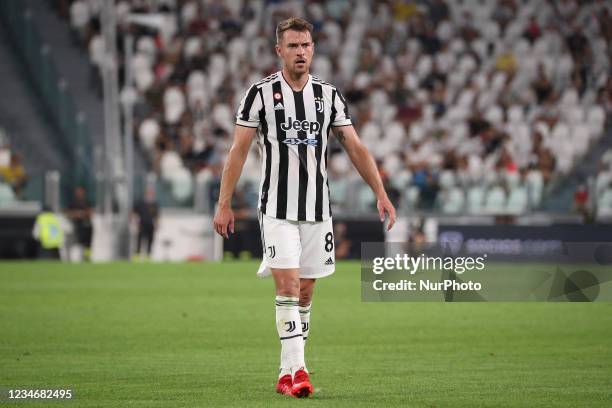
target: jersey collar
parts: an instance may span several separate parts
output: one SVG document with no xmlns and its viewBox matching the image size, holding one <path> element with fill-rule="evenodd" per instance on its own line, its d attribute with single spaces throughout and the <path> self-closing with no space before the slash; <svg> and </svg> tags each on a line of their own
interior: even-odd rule
<svg viewBox="0 0 612 408">
<path fill-rule="evenodd" d="M 310 83 L 312 78 L 312 74 L 308 74 L 308 78 L 307 81 L 302 88 L 298 91 L 294 90 L 285 78 L 282 70 L 280 71 L 279 71 L 281 79 L 292 91 L 297 93 L 302 92 Z"/>
</svg>

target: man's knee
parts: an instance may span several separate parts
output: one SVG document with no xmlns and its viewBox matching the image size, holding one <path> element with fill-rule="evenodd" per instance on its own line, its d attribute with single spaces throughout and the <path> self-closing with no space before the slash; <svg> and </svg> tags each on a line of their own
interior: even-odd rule
<svg viewBox="0 0 612 408">
<path fill-rule="evenodd" d="M 300 306 L 308 306 L 312 301 L 312 299 L 315 279 L 302 279 L 300 283 L 300 289 L 299 302 Z"/>
<path fill-rule="evenodd" d="M 281 296 L 298 297 L 300 293 L 300 282 L 299 278 L 297 274 L 287 273 L 278 273 L 273 275 L 275 275 L 276 287 L 276 291 L 277 295 Z"/>
</svg>

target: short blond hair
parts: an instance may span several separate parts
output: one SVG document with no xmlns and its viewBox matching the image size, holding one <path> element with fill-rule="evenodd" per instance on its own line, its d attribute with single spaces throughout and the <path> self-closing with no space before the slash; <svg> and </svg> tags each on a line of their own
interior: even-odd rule
<svg viewBox="0 0 612 408">
<path fill-rule="evenodd" d="M 300 32 L 309 32 L 312 38 L 313 25 L 307 21 L 301 18 L 295 17 L 290 18 L 279 22 L 276 28 L 276 40 L 278 45 L 281 39 L 284 32 L 288 30 L 292 30 Z"/>
</svg>

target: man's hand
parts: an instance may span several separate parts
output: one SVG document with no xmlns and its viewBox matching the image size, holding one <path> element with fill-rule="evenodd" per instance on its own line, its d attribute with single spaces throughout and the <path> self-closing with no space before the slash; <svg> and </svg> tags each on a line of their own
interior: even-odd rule
<svg viewBox="0 0 612 408">
<path fill-rule="evenodd" d="M 214 227 L 216 232 L 227 239 L 229 238 L 228 232 L 234 233 L 234 217 L 233 210 L 228 207 L 218 207 L 214 219 Z"/>
<path fill-rule="evenodd" d="M 389 216 L 389 223 L 387 227 L 388 232 L 393 226 L 395 222 L 396 218 L 396 214 L 395 209 L 393 205 L 390 201 L 387 196 L 377 199 L 377 207 L 379 214 L 381 222 L 384 222 L 385 218 L 385 211 Z"/>
</svg>

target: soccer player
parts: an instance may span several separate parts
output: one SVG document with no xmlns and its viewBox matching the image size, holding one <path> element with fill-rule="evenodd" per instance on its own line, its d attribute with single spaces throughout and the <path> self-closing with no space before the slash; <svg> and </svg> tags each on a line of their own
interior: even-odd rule
<svg viewBox="0 0 612 408">
<path fill-rule="evenodd" d="M 382 223 L 388 213 L 388 230 L 395 223 L 395 210 L 387 195 L 372 156 L 360 141 L 352 124 L 345 99 L 335 87 L 309 74 L 314 51 L 311 23 L 299 18 L 291 18 L 279 23 L 276 29 L 276 53 L 283 63 L 282 70 L 252 85 L 239 105 L 233 143 L 224 166 L 218 205 L 214 220 L 215 231 L 225 237 L 234 230 L 234 217 L 231 206 L 231 198 L 253 139 L 256 138 L 262 154 L 262 170 L 258 211 L 264 255 L 257 276 L 273 276 L 276 288 L 276 325 L 281 344 L 280 368 L 277 392 L 298 397 L 309 397 L 313 392 L 304 357 L 304 346 L 310 330 L 310 308 L 316 279 L 328 276 L 335 271 L 334 242 L 327 176 L 327 148 L 330 129 L 343 147 L 360 174 L 376 194 L 378 211 Z"/>
</svg>

